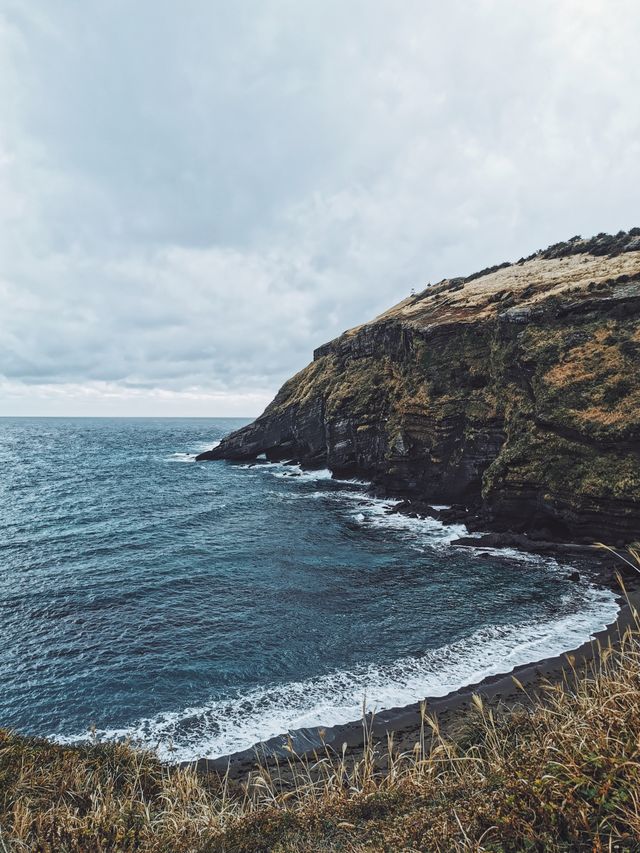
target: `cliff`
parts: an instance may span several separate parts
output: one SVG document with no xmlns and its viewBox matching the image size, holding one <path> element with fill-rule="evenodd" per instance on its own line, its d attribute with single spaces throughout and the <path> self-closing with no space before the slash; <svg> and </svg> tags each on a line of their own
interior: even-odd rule
<svg viewBox="0 0 640 853">
<path fill-rule="evenodd" d="M 640 538 L 640 228 L 586 240 L 577 237 L 512 264 L 503 264 L 465 278 L 447 279 L 407 298 L 371 322 L 350 330 L 315 351 L 313 362 L 287 382 L 261 416 L 197 459 L 251 459 L 264 452 L 269 459 L 294 459 L 306 465 L 329 467 L 335 474 L 368 477 L 380 489 L 438 503 L 458 503 L 477 513 L 480 525 L 523 532 L 541 531 L 554 537 L 586 540 L 629 541 Z"/>
</svg>

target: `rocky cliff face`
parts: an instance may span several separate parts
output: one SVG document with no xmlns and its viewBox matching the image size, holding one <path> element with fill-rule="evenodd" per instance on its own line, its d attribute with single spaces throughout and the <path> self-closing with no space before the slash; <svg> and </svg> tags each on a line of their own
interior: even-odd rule
<svg viewBox="0 0 640 853">
<path fill-rule="evenodd" d="M 481 524 L 498 529 L 548 532 L 555 537 L 616 542 L 640 539 L 640 228 L 627 233 L 559 244 L 513 264 L 505 264 L 464 279 L 446 280 L 406 299 L 371 322 L 351 330 L 316 350 L 313 362 L 284 385 L 262 416 L 198 459 L 251 459 L 264 452 L 269 459 L 294 459 L 308 465 L 326 466 L 336 473 L 369 477 L 379 488 L 438 503 L 460 503 L 479 514 Z"/>
</svg>

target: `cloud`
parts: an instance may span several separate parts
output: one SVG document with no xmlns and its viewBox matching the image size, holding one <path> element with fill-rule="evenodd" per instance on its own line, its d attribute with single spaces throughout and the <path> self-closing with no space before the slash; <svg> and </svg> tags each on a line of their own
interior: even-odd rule
<svg viewBox="0 0 640 853">
<path fill-rule="evenodd" d="M 503 0 L 392 3 L 388 0 L 297 4 L 290 0 L 228 5 L 195 0 L 183 8 L 169 2 L 9 3 L 0 14 L 0 398 L 5 413 L 116 413 L 219 414 L 256 414 L 285 378 L 308 362 L 314 347 L 402 299 L 412 287 L 516 257 L 573 234 L 632 227 L 637 222 L 637 187 L 640 183 L 640 66 L 636 56 L 640 30 L 640 9 L 630 0 L 519 4 Z"/>
</svg>

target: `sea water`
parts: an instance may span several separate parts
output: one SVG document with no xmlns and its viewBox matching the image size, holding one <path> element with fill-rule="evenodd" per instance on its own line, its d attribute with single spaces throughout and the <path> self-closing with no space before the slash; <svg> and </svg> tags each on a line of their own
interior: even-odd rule
<svg viewBox="0 0 640 853">
<path fill-rule="evenodd" d="M 567 579 L 570 569 L 552 560 L 514 553 L 482 552 L 451 544 L 466 529 L 389 513 L 394 502 L 369 497 L 366 482 L 333 480 L 327 471 L 311 472 L 280 464 L 212 462 L 196 464 L 193 457 L 248 421 L 239 419 L 1 419 L 0 424 L 0 726 L 69 742 L 86 738 L 90 727 L 98 738 L 132 738 L 173 760 L 221 756 L 292 729 L 358 720 L 364 700 L 369 709 L 387 709 L 446 693 L 488 676 L 574 648 L 616 618 L 617 606 L 612 592 Z"/>
</svg>

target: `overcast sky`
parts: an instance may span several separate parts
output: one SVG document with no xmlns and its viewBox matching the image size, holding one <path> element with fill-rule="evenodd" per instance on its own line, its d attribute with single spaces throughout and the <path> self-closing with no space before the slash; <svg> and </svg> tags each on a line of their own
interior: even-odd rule
<svg viewBox="0 0 640 853">
<path fill-rule="evenodd" d="M 0 414 L 257 415 L 286 378 L 310 361 L 313 348 L 405 297 L 412 288 L 518 257 L 577 233 L 613 232 L 640 224 L 640 3 L 636 0 L 271 0 L 233 2 L 210 0 L 0 0 Z"/>
</svg>

